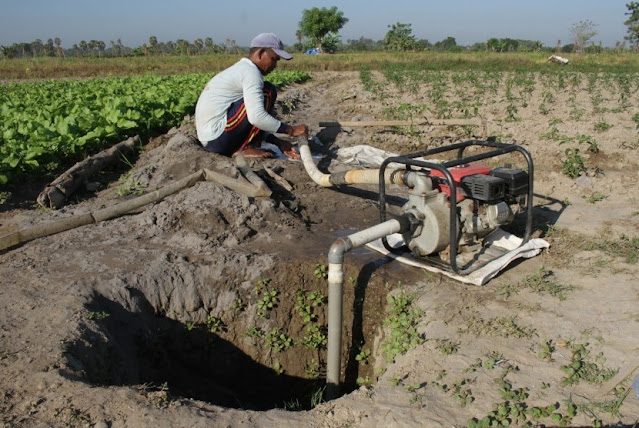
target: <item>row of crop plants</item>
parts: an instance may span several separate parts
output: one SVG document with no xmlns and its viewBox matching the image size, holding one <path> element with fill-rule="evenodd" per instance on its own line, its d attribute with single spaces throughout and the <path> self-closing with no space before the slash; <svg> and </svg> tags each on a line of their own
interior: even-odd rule
<svg viewBox="0 0 639 428">
<path fill-rule="evenodd" d="M 150 76 L 81 80 L 56 80 L 0 85 L 0 184 L 5 184 L 16 179 L 54 171 L 61 167 L 136 134 L 152 135 L 179 124 L 185 115 L 193 113 L 199 93 L 210 78 L 211 74 L 191 74 L 180 76 Z M 277 86 L 303 81 L 310 77 L 307 73 L 294 71 L 273 72 L 267 79 Z"/>
</svg>

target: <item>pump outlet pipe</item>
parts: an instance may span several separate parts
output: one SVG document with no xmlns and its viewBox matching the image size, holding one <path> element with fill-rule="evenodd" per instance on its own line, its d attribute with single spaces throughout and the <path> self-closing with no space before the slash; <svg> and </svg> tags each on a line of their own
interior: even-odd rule
<svg viewBox="0 0 639 428">
<path fill-rule="evenodd" d="M 408 232 L 416 222 L 416 218 L 410 214 L 405 214 L 395 219 L 389 220 L 369 228 L 339 239 L 333 243 L 329 251 L 328 259 L 329 263 L 328 272 L 329 289 L 328 294 L 328 318 L 327 383 L 326 392 L 328 400 L 339 397 L 340 390 L 342 338 L 343 308 L 343 283 L 344 279 L 343 268 L 344 254 L 352 249 L 366 244 L 394 233 L 401 233 Z"/>
<path fill-rule="evenodd" d="M 311 150 L 305 137 L 299 137 L 298 144 L 301 158 L 304 166 L 308 174 L 315 183 L 324 187 L 332 187 L 337 185 L 352 184 L 378 184 L 380 179 L 379 174 L 379 169 L 372 169 L 350 170 L 343 172 L 327 174 L 320 172 L 313 160 Z M 385 182 L 391 184 L 405 185 L 404 178 L 405 169 L 387 169 L 384 176 Z"/>
</svg>

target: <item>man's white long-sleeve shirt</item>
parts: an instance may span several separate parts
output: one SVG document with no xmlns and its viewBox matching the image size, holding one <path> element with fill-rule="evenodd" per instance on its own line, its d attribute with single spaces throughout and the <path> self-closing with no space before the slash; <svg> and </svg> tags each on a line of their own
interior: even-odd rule
<svg viewBox="0 0 639 428">
<path fill-rule="evenodd" d="M 263 77 L 258 67 L 249 58 L 242 58 L 241 60 L 216 75 L 209 81 L 200 95 L 196 105 L 195 116 L 196 129 L 198 138 L 203 145 L 219 137 L 225 129 L 227 118 L 227 112 L 231 104 L 243 98 L 245 105 L 249 122 L 258 128 L 271 133 L 276 133 L 281 124 L 281 122 L 269 114 L 264 108 Z"/>
</svg>

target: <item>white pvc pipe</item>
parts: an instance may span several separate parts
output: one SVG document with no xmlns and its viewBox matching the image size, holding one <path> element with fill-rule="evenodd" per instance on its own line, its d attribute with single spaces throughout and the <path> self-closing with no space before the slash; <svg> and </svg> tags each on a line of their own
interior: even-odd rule
<svg viewBox="0 0 639 428">
<path fill-rule="evenodd" d="M 298 141 L 301 159 L 308 174 L 315 183 L 324 187 L 331 187 L 342 184 L 379 184 L 379 169 L 352 170 L 340 173 L 326 174 L 322 173 L 317 167 L 312 157 L 312 154 L 307 139 L 301 136 Z M 386 169 L 384 176 L 386 183 L 404 185 L 403 173 L 406 169 Z"/>
<path fill-rule="evenodd" d="M 352 249 L 392 234 L 405 231 L 410 225 L 406 216 L 398 219 L 392 219 L 335 241 L 331 247 L 329 254 L 328 280 L 329 284 L 328 307 L 328 316 L 327 385 L 326 393 L 328 399 L 336 398 L 339 394 L 341 371 L 343 300 L 343 263 L 344 253 Z"/>
</svg>

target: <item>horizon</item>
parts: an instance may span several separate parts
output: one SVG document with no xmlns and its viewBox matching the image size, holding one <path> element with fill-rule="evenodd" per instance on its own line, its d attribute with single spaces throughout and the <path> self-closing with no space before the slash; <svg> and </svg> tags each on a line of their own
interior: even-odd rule
<svg viewBox="0 0 639 428">
<path fill-rule="evenodd" d="M 534 10 L 528 10 L 530 3 L 495 0 L 480 3 L 469 0 L 452 0 L 445 2 L 427 2 L 416 4 L 407 0 L 396 0 L 392 5 L 378 0 L 320 1 L 313 5 L 297 5 L 290 7 L 281 0 L 273 0 L 267 9 L 255 0 L 247 0 L 240 5 L 212 4 L 203 0 L 192 0 L 187 8 L 164 1 L 138 0 L 135 4 L 114 0 L 104 9 L 104 4 L 91 0 L 80 6 L 70 0 L 61 0 L 54 3 L 41 0 L 26 1 L 6 4 L 0 22 L 0 45 L 8 46 L 13 44 L 60 38 L 62 48 L 68 49 L 82 41 L 99 40 L 108 44 L 119 39 L 128 47 L 136 47 L 148 42 L 152 35 L 161 43 L 183 39 L 189 41 L 211 37 L 215 43 L 221 44 L 227 39 L 234 40 L 238 46 L 248 46 L 255 35 L 262 32 L 275 32 L 288 47 L 296 42 L 295 34 L 304 9 L 336 6 L 349 20 L 339 32 L 343 43 L 362 38 L 382 41 L 390 25 L 398 23 L 410 24 L 414 38 L 428 40 L 431 44 L 453 36 L 459 46 L 470 46 L 494 38 L 539 41 L 546 47 L 556 46 L 559 40 L 563 46 L 573 43 L 569 28 L 580 21 L 592 21 L 598 34 L 590 41 L 610 48 L 623 41 L 628 29 L 623 23 L 627 18 L 626 0 L 565 0 L 561 2 L 542 0 L 535 2 Z"/>
</svg>

